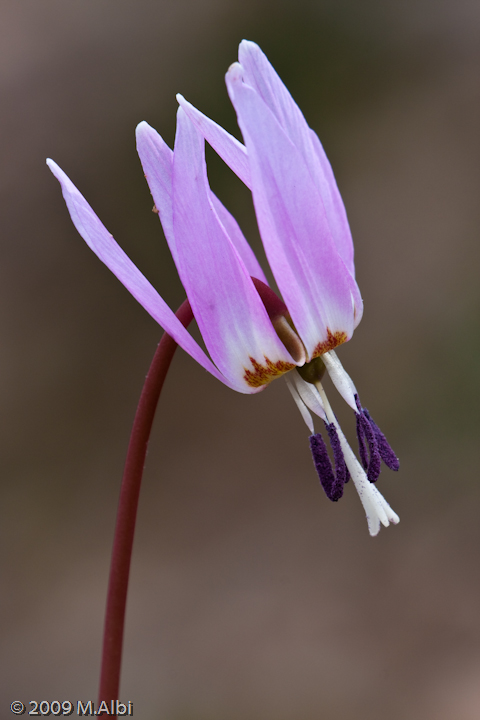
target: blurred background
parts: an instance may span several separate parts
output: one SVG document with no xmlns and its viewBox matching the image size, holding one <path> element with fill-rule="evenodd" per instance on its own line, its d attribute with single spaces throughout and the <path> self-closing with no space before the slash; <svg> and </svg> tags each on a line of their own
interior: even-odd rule
<svg viewBox="0 0 480 720">
<path fill-rule="evenodd" d="M 370 539 L 361 505 L 351 485 L 340 503 L 330 503 L 321 490 L 309 454 L 307 431 L 282 381 L 251 398 L 225 388 L 179 350 L 167 380 L 154 428 L 141 497 L 129 599 L 121 699 L 133 701 L 135 717 L 145 720 L 476 720 L 480 715 L 480 486 L 478 474 L 480 310 L 480 43 L 480 5 L 474 0 L 77 0 L 2 0 L 0 7 L 0 152 L 1 234 L 0 287 L 1 529 L 2 717 L 12 700 L 96 700 L 108 566 L 123 462 L 139 392 L 162 331 L 85 245 L 70 222 L 58 184 L 44 164 L 47 156 L 56 160 L 81 190 L 110 231 L 174 309 L 184 299 L 135 150 L 134 127 L 145 119 L 173 144 L 177 91 L 238 136 L 223 77 L 243 37 L 260 43 L 325 145 L 343 194 L 355 241 L 358 278 L 365 302 L 365 316 L 352 341 L 338 352 L 367 406 L 402 460 L 399 474 L 384 471 L 378 485 L 403 521 Z M 210 184 L 236 216 L 256 251 L 260 243 L 249 193 L 217 157 L 208 152 Z M 354 443 L 354 418 L 338 395 L 329 393 L 346 432 Z"/>
</svg>

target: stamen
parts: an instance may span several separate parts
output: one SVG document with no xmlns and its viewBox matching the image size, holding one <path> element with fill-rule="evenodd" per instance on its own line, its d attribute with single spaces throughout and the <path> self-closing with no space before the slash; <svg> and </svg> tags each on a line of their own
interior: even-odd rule
<svg viewBox="0 0 480 720">
<path fill-rule="evenodd" d="M 321 398 L 329 423 L 335 425 L 344 458 L 356 489 L 366 513 L 370 535 L 375 536 L 379 531 L 381 522 L 385 527 L 391 523 L 399 523 L 399 518 L 373 484 L 368 481 L 364 471 L 349 445 L 336 419 L 321 383 L 317 383 L 316 386 Z"/>
<path fill-rule="evenodd" d="M 321 398 L 315 385 L 313 385 L 304 381 L 299 374 L 297 367 L 297 372 L 290 373 L 290 377 L 294 383 L 299 396 L 303 402 L 307 406 L 309 410 L 326 421 L 327 419 Z"/>
<path fill-rule="evenodd" d="M 355 411 L 355 401 L 354 397 L 356 393 L 356 389 L 350 377 L 341 364 L 339 359 L 333 349 L 321 356 L 327 369 L 329 375 L 333 383 L 340 394 L 351 408 Z"/>
<path fill-rule="evenodd" d="M 364 437 L 363 428 L 361 421 L 362 415 L 360 411 L 359 413 L 355 413 L 356 421 L 356 431 L 359 447 L 359 453 L 362 465 L 366 471 L 368 467 L 368 459 L 367 448 Z"/>
<path fill-rule="evenodd" d="M 364 468 L 367 472 L 367 477 L 370 482 L 376 482 L 380 474 L 381 466 L 381 459 L 375 435 L 369 421 L 362 411 L 356 414 L 357 424 L 357 437 L 359 437 L 359 446 L 360 455 Z M 363 438 L 365 438 L 368 444 L 369 456 L 368 461 L 365 444 Z"/>
<path fill-rule="evenodd" d="M 312 435 L 314 434 L 314 426 L 312 418 L 308 408 L 300 396 L 297 389 L 287 373 L 285 376 L 286 383 L 289 390 L 301 414 L 303 419 Z"/>
<path fill-rule="evenodd" d="M 350 475 L 347 467 L 336 428 L 334 424 L 325 422 L 325 426 L 327 430 L 334 457 L 337 482 L 341 482 L 342 486 L 349 481 Z"/>
<path fill-rule="evenodd" d="M 375 482 L 380 472 L 380 467 L 378 464 L 378 473 L 374 480 L 370 480 L 370 476 L 375 474 L 377 465 L 381 459 L 388 468 L 398 472 L 399 467 L 399 461 L 385 436 L 373 420 L 366 408 L 362 408 L 358 394 L 355 394 L 355 400 L 358 410 L 356 414 L 357 426 L 357 435 L 359 443 L 359 452 L 363 467 L 368 471 L 367 476 L 371 482 Z M 372 463 L 372 438 L 376 450 L 375 454 L 380 459 L 375 459 L 375 469 L 371 471 L 370 467 Z M 369 445 L 370 453 L 370 464 L 368 461 L 364 437 L 366 437 Z"/>
<path fill-rule="evenodd" d="M 373 420 L 370 415 L 367 409 L 363 408 L 363 412 L 371 426 L 376 439 L 379 453 L 381 458 L 388 468 L 394 471 L 398 471 L 400 465 L 399 460 L 396 456 L 395 453 L 389 444 L 385 436 Z"/>
<path fill-rule="evenodd" d="M 354 396 L 355 400 L 355 403 L 358 410 L 358 414 L 362 412 L 362 407 L 360 402 L 358 393 L 357 392 Z"/>
<path fill-rule="evenodd" d="M 365 412 L 361 405 L 358 394 L 355 394 L 355 401 L 358 411 L 356 414 L 356 422 L 357 436 L 359 443 L 359 452 L 362 464 L 367 473 L 367 477 L 370 482 L 376 482 L 379 476 L 381 469 L 381 457 L 375 433 Z M 367 450 L 365 438 L 368 444 L 369 456 L 368 459 Z"/>
<path fill-rule="evenodd" d="M 319 434 L 309 436 L 310 446 L 315 467 L 322 486 L 328 498 L 333 501 L 337 501 L 343 496 L 343 482 L 339 478 L 335 476 L 323 437 Z"/>
</svg>

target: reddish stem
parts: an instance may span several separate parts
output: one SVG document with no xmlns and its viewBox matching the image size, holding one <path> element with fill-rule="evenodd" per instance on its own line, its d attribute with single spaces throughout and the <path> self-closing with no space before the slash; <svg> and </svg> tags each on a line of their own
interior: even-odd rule
<svg viewBox="0 0 480 720">
<path fill-rule="evenodd" d="M 119 699 L 119 688 L 127 592 L 138 502 L 148 443 L 158 401 L 168 370 L 177 346 L 176 342 L 165 332 L 155 353 L 144 384 L 138 405 L 132 429 L 125 465 L 120 494 L 112 553 L 106 609 L 99 695 L 99 704 L 105 700 L 110 711 L 110 701 Z M 188 300 L 185 300 L 175 315 L 186 328 L 194 317 Z M 117 714 L 109 716 L 116 718 Z"/>
</svg>

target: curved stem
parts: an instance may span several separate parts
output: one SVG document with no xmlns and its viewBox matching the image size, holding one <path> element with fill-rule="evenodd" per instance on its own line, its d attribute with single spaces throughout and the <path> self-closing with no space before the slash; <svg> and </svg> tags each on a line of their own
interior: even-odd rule
<svg viewBox="0 0 480 720">
<path fill-rule="evenodd" d="M 130 567 L 139 495 L 148 443 L 158 400 L 171 362 L 177 346 L 176 342 L 165 332 L 155 353 L 144 384 L 138 405 L 131 433 L 120 493 L 111 562 L 106 609 L 99 695 L 99 703 L 106 701 L 110 712 L 110 701 L 118 699 L 122 653 L 125 614 Z M 186 328 L 194 317 L 188 300 L 185 300 L 175 314 Z M 117 717 L 115 712 L 111 717 Z"/>
</svg>

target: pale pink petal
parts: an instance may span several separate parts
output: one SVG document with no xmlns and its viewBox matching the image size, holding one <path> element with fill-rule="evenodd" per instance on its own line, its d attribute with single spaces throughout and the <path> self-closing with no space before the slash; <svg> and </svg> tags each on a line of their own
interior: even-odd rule
<svg viewBox="0 0 480 720">
<path fill-rule="evenodd" d="M 244 236 L 236 220 L 215 195 L 210 191 L 210 199 L 220 221 L 233 244 L 240 256 L 250 276 L 258 279 L 268 285 L 267 280 L 261 267 L 253 251 Z"/>
<path fill-rule="evenodd" d="M 247 187 L 251 187 L 250 171 L 247 152 L 244 146 L 235 137 L 230 134 L 219 125 L 210 119 L 193 106 L 182 95 L 177 94 L 177 100 L 188 116 L 206 140 L 224 161 L 242 181 Z"/>
<path fill-rule="evenodd" d="M 302 113 L 284 84 L 259 46 L 250 41 L 243 40 L 239 47 L 239 63 L 243 69 L 242 73 L 244 82 L 255 90 L 270 110 L 277 120 L 287 136 L 301 154 L 318 189 L 324 180 L 322 170 L 314 151 L 311 135 L 311 131 Z"/>
<path fill-rule="evenodd" d="M 177 251 L 173 228 L 172 189 L 173 165 L 173 152 L 158 133 L 145 122 L 140 122 L 136 129 L 136 135 L 137 149 L 142 165 L 164 232 L 173 260 L 177 265 Z"/>
<path fill-rule="evenodd" d="M 245 266 L 221 224 L 210 200 L 204 155 L 204 140 L 181 107 L 178 111 L 173 170 L 173 221 L 178 253 L 178 270 L 207 348 L 214 362 L 223 374 L 245 392 L 254 392 L 265 382 L 293 367 L 294 362 L 277 336 Z"/>
<path fill-rule="evenodd" d="M 336 249 L 320 195 L 301 154 L 285 133 L 272 113 L 257 93 L 240 79 L 241 68 L 238 64 L 231 67 L 227 75 L 227 81 L 250 159 L 253 197 L 261 235 L 270 265 L 296 328 L 310 356 L 326 351 L 351 337 L 355 325 L 350 278 Z"/>
<path fill-rule="evenodd" d="M 137 148 L 148 184 L 162 223 L 165 235 L 174 260 L 177 265 L 177 251 L 173 230 L 172 197 L 173 153 L 158 133 L 144 121 L 137 126 L 136 134 L 137 140 Z M 217 213 L 226 231 L 241 257 L 250 275 L 259 279 L 266 283 L 266 278 L 253 252 L 236 221 L 215 195 L 211 192 L 211 199 Z"/>
<path fill-rule="evenodd" d="M 321 184 L 321 192 L 329 223 L 337 249 L 352 277 L 355 278 L 354 255 L 354 247 L 350 229 L 344 204 L 335 179 L 332 168 L 321 143 L 318 137 L 314 131 L 310 130 L 314 150 L 322 168 L 323 172 L 324 180 Z"/>
<path fill-rule="evenodd" d="M 300 152 L 321 195 L 334 242 L 350 273 L 355 277 L 353 261 L 353 243 L 344 205 L 335 180 L 332 169 L 317 135 L 310 129 L 302 113 L 284 84 L 263 52 L 255 43 L 244 40 L 239 47 L 239 61 L 243 68 L 243 78 L 245 83 L 254 88 L 275 116 L 289 138 Z"/>
<path fill-rule="evenodd" d="M 209 372 L 222 382 L 231 387 L 231 383 L 219 372 L 153 287 L 141 273 L 115 241 L 77 189 L 56 163 L 49 159 L 47 163 L 52 172 L 61 184 L 63 195 L 75 227 L 87 244 L 99 258 L 116 276 L 145 309 L 178 344 Z"/>
</svg>

